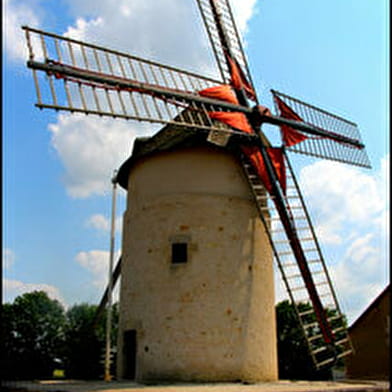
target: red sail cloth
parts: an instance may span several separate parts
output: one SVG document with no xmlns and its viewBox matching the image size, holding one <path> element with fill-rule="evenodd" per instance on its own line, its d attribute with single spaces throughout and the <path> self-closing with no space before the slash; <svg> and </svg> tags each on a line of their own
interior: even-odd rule
<svg viewBox="0 0 392 392">
<path fill-rule="evenodd" d="M 210 118 L 223 122 L 233 128 L 249 133 L 254 133 L 246 117 L 243 113 L 235 112 L 207 112 Z M 263 158 L 258 147 L 254 146 L 242 146 L 241 148 L 258 174 L 268 192 L 272 193 L 272 188 L 265 166 Z M 273 148 L 271 147 L 266 150 L 270 157 L 276 173 L 279 182 L 284 193 L 286 193 L 286 175 L 282 150 L 279 148 Z"/>
<path fill-rule="evenodd" d="M 247 157 L 252 165 L 253 166 L 268 192 L 271 193 L 272 191 L 272 186 L 270 181 L 268 175 L 262 155 L 258 147 L 252 146 L 242 146 L 241 148 L 244 153 Z M 279 148 L 267 148 L 267 152 L 275 169 L 276 174 L 281 187 L 284 194 L 286 193 L 286 175 L 283 154 L 282 150 Z"/>
<path fill-rule="evenodd" d="M 243 131 L 247 133 L 254 133 L 246 117 L 243 113 L 235 112 L 208 112 L 209 117 L 216 120 L 220 121 L 228 125 L 233 128 Z"/>
<path fill-rule="evenodd" d="M 264 161 L 258 147 L 252 146 L 242 146 L 241 149 L 248 159 L 253 167 L 256 171 L 258 175 L 268 192 L 271 193 L 272 188 L 266 170 L 265 166 Z"/>
<path fill-rule="evenodd" d="M 220 86 L 215 86 L 199 91 L 199 95 L 204 96 L 210 98 L 221 100 L 234 104 L 238 104 L 238 100 L 235 95 L 230 85 L 218 85 Z"/>
<path fill-rule="evenodd" d="M 224 123 L 233 128 L 249 133 L 254 132 L 248 121 L 246 116 L 242 113 L 238 112 L 208 112 L 209 117 Z M 258 147 L 254 146 L 242 146 L 241 149 L 248 158 L 262 181 L 268 192 L 272 193 L 272 186 L 267 173 L 262 155 Z M 238 101 L 232 90 L 231 86 L 227 85 L 215 86 L 199 91 L 200 95 L 236 104 L 238 104 Z M 276 173 L 279 182 L 284 193 L 286 193 L 286 175 L 282 150 L 279 148 L 272 148 L 267 148 L 267 152 L 270 157 Z M 242 71 L 233 62 L 232 75 L 233 86 L 239 86 L 244 87 L 241 75 Z M 271 115 L 269 108 L 261 107 L 258 109 L 265 115 Z"/>
<path fill-rule="evenodd" d="M 243 113 L 237 112 L 208 112 L 209 117 L 216 120 L 223 122 L 231 127 L 248 133 L 252 133 L 253 131 L 246 117 Z M 219 86 L 215 86 L 199 91 L 200 95 L 228 102 L 235 104 L 238 104 L 238 101 L 230 85 L 221 85 Z"/>
<path fill-rule="evenodd" d="M 239 90 L 244 89 L 245 92 L 248 98 L 256 102 L 256 96 L 255 92 L 250 84 L 246 78 L 244 73 L 236 60 L 231 58 L 226 52 L 226 55 L 230 70 L 231 84 L 235 89 Z"/>
<path fill-rule="evenodd" d="M 246 116 L 242 113 L 238 112 L 208 112 L 209 117 L 216 120 L 223 122 L 231 127 L 248 133 L 252 133 L 253 131 L 247 120 Z M 221 85 L 219 86 L 215 86 L 199 91 L 200 95 L 207 97 L 221 100 L 235 104 L 238 104 L 238 101 L 230 85 Z"/>
<path fill-rule="evenodd" d="M 289 147 L 299 143 L 307 139 L 307 136 L 296 130 L 286 125 L 281 125 L 280 127 L 282 134 L 283 141 L 285 146 Z M 302 118 L 296 113 L 282 100 L 278 96 L 273 96 L 278 106 L 281 116 L 284 118 L 303 122 Z"/>
</svg>

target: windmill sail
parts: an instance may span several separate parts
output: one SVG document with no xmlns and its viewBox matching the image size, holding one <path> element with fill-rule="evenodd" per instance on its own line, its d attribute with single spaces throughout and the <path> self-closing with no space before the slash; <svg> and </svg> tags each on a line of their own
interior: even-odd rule
<svg viewBox="0 0 392 392">
<path fill-rule="evenodd" d="M 221 80 L 216 80 L 112 50 L 24 26 L 29 52 L 28 66 L 32 69 L 37 95 L 37 107 L 167 124 L 210 132 L 209 141 L 223 145 L 227 142 L 212 132 L 238 133 L 244 136 L 243 143 L 237 144 L 245 156 L 243 166 L 261 218 L 265 224 L 277 262 L 307 340 L 316 367 L 331 366 L 337 358 L 347 355 L 351 351 L 345 326 L 317 240 L 297 184 L 286 156 L 273 156 L 269 143 L 259 126 L 264 122 L 280 127 L 287 150 L 370 168 L 356 125 L 284 94 L 272 90 L 279 115 L 274 117 L 266 108 L 258 106 L 250 108 L 248 100 L 257 101 L 248 66 L 228 0 L 197 0 L 221 74 Z M 299 302 L 307 302 L 311 308 L 302 312 Z M 267 211 L 273 212 L 268 222 L 265 217 Z M 279 224 L 278 233 L 278 238 L 273 231 Z M 261 186 L 264 196 L 257 192 Z M 305 238 L 301 232 L 308 233 Z M 259 174 L 254 178 L 255 170 Z"/>
<path fill-rule="evenodd" d="M 230 56 L 237 61 L 247 80 L 252 84 L 251 76 L 244 51 L 242 46 L 241 39 L 236 26 L 230 5 L 228 0 L 197 0 L 198 5 L 205 25 L 216 60 L 218 67 L 220 71 L 223 83 L 229 83 L 231 78 L 231 74 L 229 66 L 227 62 L 227 51 L 229 51 Z"/>
<path fill-rule="evenodd" d="M 335 292 L 316 236 L 296 180 L 286 155 L 285 158 L 287 190 L 285 199 L 293 218 L 295 232 L 299 238 L 311 277 L 305 277 L 293 249 L 290 244 L 292 239 L 283 224 L 273 200 L 265 190 L 264 186 L 245 157 L 242 158 L 242 165 L 262 221 L 265 227 L 272 247 L 274 251 L 274 255 L 290 298 L 294 306 L 313 361 L 317 368 L 331 366 L 339 359 L 350 354 L 352 350 L 345 323 L 345 319 L 340 310 Z M 309 285 L 312 285 L 320 302 L 314 300 L 310 294 Z M 327 323 L 327 331 L 323 331 L 322 324 Z M 320 320 L 320 313 L 325 314 L 325 320 Z"/>
<path fill-rule="evenodd" d="M 312 323 L 304 325 L 302 318 L 303 314 L 298 313 L 299 320 L 303 328 L 304 335 L 307 339 L 311 355 L 316 367 L 332 366 L 336 361 L 341 342 L 349 342 L 348 338 L 338 339 L 330 319 L 322 301 L 323 294 L 318 289 L 320 285 L 327 285 L 330 289 L 335 306 L 334 312 L 339 312 L 339 317 L 342 317 L 340 313 L 330 280 L 323 261 L 322 262 L 325 281 L 316 285 L 318 272 L 312 271 L 308 254 L 309 250 L 306 246 L 306 239 L 300 237 L 297 230 L 297 222 L 291 208 L 286 191 L 286 184 L 285 171 L 277 155 L 273 157 L 270 153 L 266 143 L 260 143 L 253 148 L 242 148 L 245 157 L 243 163 L 246 174 L 249 174 L 248 168 L 255 173 L 258 181 L 271 197 L 285 236 L 285 242 L 289 248 L 288 252 L 292 254 L 292 262 L 298 269 L 297 276 L 303 284 L 301 288 L 307 295 L 313 311 L 308 313 L 312 318 Z M 230 14 L 230 8 L 227 0 L 206 0 L 198 2 L 203 16 L 224 82 L 229 82 L 235 90 L 239 102 L 246 107 L 249 106 L 247 97 L 257 102 L 257 98 L 249 95 L 249 89 L 254 93 L 249 72 L 244 54 L 237 34 L 231 36 L 227 33 L 231 27 L 236 31 L 234 22 Z M 337 135 L 329 130 L 319 128 L 312 123 L 307 124 L 298 116 L 291 118 L 276 117 L 256 107 L 259 118 L 257 119 L 248 114 L 248 120 L 256 134 L 263 138 L 263 134 L 258 125 L 265 122 L 296 130 L 320 137 L 328 137 L 363 150 L 363 145 L 358 144 L 357 140 L 345 135 Z M 321 338 L 324 346 L 314 349 L 308 336 L 310 328 L 315 326 L 320 332 L 316 334 Z M 263 204 L 254 191 L 254 198 L 259 210 L 261 219 L 265 222 L 263 214 L 269 210 L 269 206 Z M 233 61 L 237 66 L 240 77 L 240 83 L 236 84 L 233 72 Z M 313 240 L 319 253 L 318 259 L 322 260 L 321 253 L 313 230 L 311 230 Z M 294 197 L 302 202 L 303 209 L 305 210 L 297 185 Z M 276 251 L 275 241 L 270 241 L 277 259 L 279 263 L 279 255 Z M 343 324 L 342 331 L 346 334 L 346 329 Z M 343 349 L 344 355 L 351 351 Z M 309 225 L 311 227 L 309 217 L 306 213 Z M 288 289 L 293 301 L 289 284 Z M 252 182 L 249 181 L 253 193 Z M 224 17 L 225 11 L 229 16 Z M 302 140 L 297 136 L 296 141 Z M 270 225 L 266 224 L 267 230 Z"/>
<path fill-rule="evenodd" d="M 305 140 L 287 147 L 288 151 L 346 163 L 367 168 L 371 168 L 365 149 L 356 147 L 347 143 L 339 142 L 339 138 L 349 138 L 363 146 L 357 125 L 347 120 L 289 96 L 271 89 L 274 98 L 275 108 L 280 116 L 290 118 L 290 115 L 284 113 L 284 108 L 291 108 L 291 115 L 297 115 L 292 117 L 325 133 L 325 137 L 314 135 L 308 136 Z"/>
<path fill-rule="evenodd" d="M 318 334 L 322 340 L 324 346 L 314 349 L 309 340 L 309 349 L 313 360 L 316 367 L 331 366 L 337 359 L 338 344 L 342 342 L 349 342 L 348 338 L 337 340 L 327 310 L 323 305 L 322 298 L 326 294 L 320 294 L 316 284 L 321 285 L 329 285 L 337 308 L 337 303 L 329 277 L 326 271 L 324 262 L 322 261 L 324 275 L 326 275 L 325 281 L 319 283 L 315 277 L 321 271 L 314 272 L 309 265 L 308 252 L 310 251 L 306 246 L 307 239 L 302 238 L 298 235 L 295 216 L 292 212 L 286 192 L 286 176 L 283 162 L 279 162 L 279 157 L 271 155 L 270 150 L 264 142 L 252 148 L 242 148 L 245 158 L 244 168 L 252 170 L 257 174 L 258 181 L 270 194 L 285 236 L 287 244 L 293 257 L 293 264 L 299 269 L 296 275 L 304 285 L 300 289 L 305 291 L 311 304 L 312 312 L 305 312 L 312 317 L 312 323 L 304 325 L 301 318 L 303 313 L 298 314 L 306 338 L 309 326 L 316 326 L 319 330 Z M 245 96 L 249 97 L 246 82 L 235 83 L 231 62 L 238 60 L 233 58 L 221 16 L 217 11 L 217 2 L 211 0 L 210 4 L 223 53 L 224 52 L 230 73 L 230 83 L 235 90 L 238 100 L 245 106 L 249 106 Z M 262 108 L 263 112 L 259 111 L 261 122 L 267 122 L 282 126 L 290 126 L 301 131 L 323 137 L 326 136 L 341 139 L 344 143 L 355 144 L 358 143 L 349 137 L 335 135 L 325 130 L 316 128 L 313 124 L 304 124 L 300 117 L 290 118 L 291 123 L 286 119 L 273 116 Z M 258 129 L 257 122 L 248 113 L 248 119 L 255 133 L 262 137 L 262 132 Z M 264 211 L 260 208 L 260 217 L 265 222 L 263 214 L 268 207 L 264 207 Z M 260 207 L 260 199 L 254 193 L 256 204 Z M 297 199 L 302 200 L 297 186 Z M 320 249 L 317 244 L 317 249 L 320 254 L 318 259 L 322 260 Z M 313 242 L 318 243 L 313 230 Z M 271 243 L 276 252 L 275 243 L 271 240 Z M 345 356 L 351 350 L 343 350 Z M 316 357 L 320 352 L 323 357 Z M 297 137 L 297 141 L 304 140 Z M 342 331 L 346 332 L 344 325 Z M 290 286 L 287 287 L 290 294 Z M 310 216 L 306 215 L 308 221 Z"/>
<path fill-rule="evenodd" d="M 33 71 L 37 97 L 36 107 L 45 108 L 143 121 L 162 123 L 209 130 L 228 130 L 221 122 L 211 120 L 207 113 L 231 109 L 250 112 L 250 109 L 201 96 L 199 92 L 218 85 L 219 81 L 189 72 L 91 44 L 24 26 L 29 50 L 29 58 L 28 65 Z"/>
</svg>

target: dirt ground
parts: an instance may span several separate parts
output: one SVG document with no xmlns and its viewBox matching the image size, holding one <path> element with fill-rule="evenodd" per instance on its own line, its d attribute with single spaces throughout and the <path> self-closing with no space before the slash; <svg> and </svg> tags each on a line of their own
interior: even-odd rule
<svg viewBox="0 0 392 392">
<path fill-rule="evenodd" d="M 285 381 L 258 383 L 249 385 L 238 383 L 179 384 L 144 385 L 131 382 L 114 381 L 110 382 L 98 381 L 49 380 L 47 381 L 34 381 L 2 382 L 2 391 L 13 392 L 20 392 L 24 391 L 33 392 L 91 392 L 95 391 L 104 392 L 215 392 L 296 392 L 385 392 L 389 391 L 389 382 L 381 381 L 356 381 L 352 380 L 330 381 L 318 381 L 314 382 L 306 381 Z"/>
</svg>

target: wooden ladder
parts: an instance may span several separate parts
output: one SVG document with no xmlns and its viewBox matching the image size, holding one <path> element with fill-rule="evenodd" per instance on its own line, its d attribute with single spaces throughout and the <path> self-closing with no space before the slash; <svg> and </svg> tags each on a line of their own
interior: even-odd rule
<svg viewBox="0 0 392 392">
<path fill-rule="evenodd" d="M 266 191 L 259 177 L 245 156 L 241 156 L 241 162 L 261 219 L 266 230 L 279 269 L 291 301 L 294 307 L 312 359 L 316 369 L 333 366 L 340 359 L 352 353 L 352 347 L 347 331 L 345 319 L 340 310 L 327 268 L 306 207 L 291 166 L 285 154 L 285 160 L 287 184 L 285 202 L 295 225 L 296 234 L 299 238 L 318 296 L 327 315 L 327 319 L 333 336 L 333 344 L 326 344 L 317 321 L 315 309 L 310 298 L 307 288 L 289 241 L 290 236 L 283 227 L 272 196 Z"/>
</svg>

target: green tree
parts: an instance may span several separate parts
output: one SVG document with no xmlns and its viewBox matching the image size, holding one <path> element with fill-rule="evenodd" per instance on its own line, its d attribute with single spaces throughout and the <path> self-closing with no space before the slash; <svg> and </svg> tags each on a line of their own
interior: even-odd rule
<svg viewBox="0 0 392 392">
<path fill-rule="evenodd" d="M 14 374 L 18 361 L 18 351 L 14 342 L 16 330 L 15 325 L 15 314 L 13 306 L 7 303 L 2 305 L 1 320 L 1 332 L 0 339 L 1 343 L 0 350 L 1 354 L 0 359 L 0 364 L 1 374 L 3 378 L 15 378 Z"/>
<path fill-rule="evenodd" d="M 86 304 L 74 305 L 66 313 L 58 301 L 49 299 L 46 293 L 42 291 L 38 291 L 18 296 L 12 304 L 3 304 L 1 313 L 2 319 L 1 328 L 0 365 L 1 377 L 8 379 L 30 379 L 49 378 L 60 360 L 64 365 L 67 377 L 83 379 L 95 379 L 102 376 L 104 369 L 101 360 L 105 345 L 106 329 L 106 318 L 105 314 L 94 324 L 97 306 Z M 115 347 L 118 327 L 118 307 L 115 303 L 112 314 L 112 347 Z"/>
<path fill-rule="evenodd" d="M 65 321 L 64 309 L 58 301 L 50 299 L 43 290 L 24 294 L 16 298 L 13 304 L 2 304 L 2 345 L 1 366 L 4 378 L 21 379 L 42 378 L 51 377 L 56 364 L 56 360 L 60 358 L 64 339 L 63 329 Z"/>
<path fill-rule="evenodd" d="M 65 348 L 64 352 L 66 377 L 78 379 L 97 379 L 103 375 L 104 369 L 101 359 L 104 352 L 105 342 L 106 318 L 102 317 L 97 324 L 94 324 L 94 319 L 97 308 L 97 305 L 83 304 L 75 305 L 68 310 L 66 315 L 67 319 L 65 330 Z M 115 346 L 118 317 L 117 305 L 113 305 L 113 313 L 112 346 Z"/>
<path fill-rule="evenodd" d="M 330 369 L 326 369 L 317 371 L 314 367 L 309 353 L 308 348 L 295 312 L 294 306 L 288 300 L 277 303 L 276 310 L 277 328 L 278 350 L 279 378 L 284 379 L 319 380 L 332 379 L 332 373 Z M 311 309 L 310 303 L 302 303 L 298 305 L 300 312 Z"/>
</svg>

